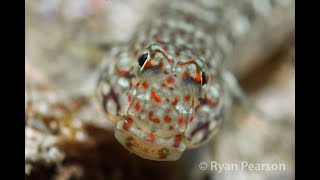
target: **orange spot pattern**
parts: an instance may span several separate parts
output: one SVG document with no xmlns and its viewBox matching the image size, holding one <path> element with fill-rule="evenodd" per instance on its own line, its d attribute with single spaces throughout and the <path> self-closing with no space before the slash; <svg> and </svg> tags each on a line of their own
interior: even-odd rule
<svg viewBox="0 0 320 180">
<path fill-rule="evenodd" d="M 142 84 L 142 86 L 146 89 L 150 88 L 149 87 L 149 85 L 145 80 Z"/>
<path fill-rule="evenodd" d="M 183 123 L 184 121 L 184 116 L 180 116 L 180 119 L 179 117 L 178 122 L 178 123 L 180 127 Z"/>
<path fill-rule="evenodd" d="M 182 137 L 181 134 L 177 134 L 179 135 L 176 135 L 174 139 L 174 143 L 173 146 L 177 148 L 178 146 L 179 148 Z"/>
<path fill-rule="evenodd" d="M 147 141 L 154 142 L 156 137 L 155 136 L 153 133 L 149 133 L 147 136 Z"/>
<path fill-rule="evenodd" d="M 175 95 L 174 100 L 171 104 L 172 106 L 176 106 L 178 102 L 178 99 Z"/>
<path fill-rule="evenodd" d="M 123 125 L 123 129 L 128 131 L 132 124 L 133 120 L 129 117 L 124 121 Z"/>
<path fill-rule="evenodd" d="M 165 122 L 167 122 L 167 123 L 171 122 L 172 118 L 170 116 L 166 115 L 164 117 Z"/>
<path fill-rule="evenodd" d="M 151 99 L 153 100 L 157 103 L 161 103 L 162 101 L 163 100 L 159 97 L 157 95 L 155 91 L 151 91 Z"/>
<path fill-rule="evenodd" d="M 174 79 L 172 77 L 168 77 L 166 80 L 167 83 L 170 84 L 174 83 Z"/>
<path fill-rule="evenodd" d="M 201 77 L 202 79 L 201 74 L 197 74 L 194 78 L 194 79 L 197 83 L 201 83 Z"/>
<path fill-rule="evenodd" d="M 159 122 L 160 124 L 160 119 L 158 118 L 154 118 L 153 116 L 154 112 L 152 111 L 151 110 L 148 114 L 148 116 L 149 120 L 153 122 L 158 124 Z"/>
<path fill-rule="evenodd" d="M 139 111 L 141 107 L 140 104 L 139 100 L 135 105 L 134 107 L 136 111 Z"/>
<path fill-rule="evenodd" d="M 185 102 L 189 102 L 190 98 L 190 96 L 185 96 L 184 99 Z"/>
</svg>

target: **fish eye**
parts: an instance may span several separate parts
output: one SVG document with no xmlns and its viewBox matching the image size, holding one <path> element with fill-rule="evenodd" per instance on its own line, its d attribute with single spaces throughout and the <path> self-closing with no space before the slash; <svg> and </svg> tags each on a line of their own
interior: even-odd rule
<svg viewBox="0 0 320 180">
<path fill-rule="evenodd" d="M 147 53 L 143 53 L 138 59 L 139 66 L 142 67 L 147 59 L 148 57 L 148 53 L 146 52 Z"/>
<path fill-rule="evenodd" d="M 202 86 L 206 84 L 207 84 L 207 77 L 205 72 L 203 70 L 202 75 L 202 79 L 201 84 Z"/>
</svg>

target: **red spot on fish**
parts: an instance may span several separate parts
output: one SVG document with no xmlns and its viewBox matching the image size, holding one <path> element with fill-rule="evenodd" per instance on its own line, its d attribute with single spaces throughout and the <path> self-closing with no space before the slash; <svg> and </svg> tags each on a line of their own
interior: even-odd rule
<svg viewBox="0 0 320 180">
<path fill-rule="evenodd" d="M 152 119 L 154 112 L 153 111 L 149 111 L 148 116 L 149 119 Z"/>
<path fill-rule="evenodd" d="M 166 80 L 167 83 L 170 84 L 174 83 L 174 79 L 172 77 L 168 77 Z"/>
<path fill-rule="evenodd" d="M 174 142 L 173 146 L 177 148 L 179 147 L 182 139 L 182 135 L 180 134 L 179 134 L 175 136 L 174 141 Z"/>
<path fill-rule="evenodd" d="M 158 124 L 159 122 L 160 124 L 160 119 L 158 118 L 155 118 L 151 119 L 151 121 Z"/>
<path fill-rule="evenodd" d="M 150 60 L 147 60 L 147 62 L 145 62 L 145 66 L 143 67 L 148 68 L 152 67 L 152 64 Z"/>
<path fill-rule="evenodd" d="M 163 88 L 166 87 L 166 86 L 163 82 L 161 85 Z"/>
<path fill-rule="evenodd" d="M 165 74 L 169 74 L 167 70 L 164 70 L 163 73 Z"/>
<path fill-rule="evenodd" d="M 182 75 L 182 78 L 186 80 L 188 76 L 188 72 L 184 72 Z"/>
<path fill-rule="evenodd" d="M 179 117 L 178 122 L 179 126 L 181 126 L 184 122 L 184 116 L 180 116 L 180 119 Z"/>
<path fill-rule="evenodd" d="M 185 102 L 189 102 L 190 98 L 190 96 L 185 96 L 184 99 Z"/>
<path fill-rule="evenodd" d="M 151 111 L 148 113 L 148 116 L 149 120 L 155 123 L 160 123 L 160 119 L 159 118 L 155 118 L 153 117 L 154 113 L 155 112 Z"/>
<path fill-rule="evenodd" d="M 164 117 L 165 122 L 167 122 L 167 123 L 171 122 L 172 118 L 170 116 L 166 115 Z"/>
<path fill-rule="evenodd" d="M 178 99 L 175 95 L 174 100 L 171 104 L 173 106 L 177 105 L 178 101 Z"/>
<path fill-rule="evenodd" d="M 166 102 L 169 102 L 169 100 L 170 99 L 166 98 Z"/>
<path fill-rule="evenodd" d="M 194 78 L 194 79 L 197 83 L 201 83 L 201 82 L 202 77 L 201 74 L 197 74 Z"/>
<path fill-rule="evenodd" d="M 159 158 L 162 159 L 166 159 L 168 155 L 166 154 L 159 154 Z"/>
<path fill-rule="evenodd" d="M 149 87 L 149 85 L 145 80 L 142 84 L 142 86 L 146 89 L 150 88 Z"/>
<path fill-rule="evenodd" d="M 139 100 L 135 105 L 134 107 L 136 111 L 139 111 L 141 107 L 140 104 Z"/>
<path fill-rule="evenodd" d="M 173 130 L 174 127 L 173 126 L 169 126 L 168 130 L 169 128 L 169 130 Z"/>
<path fill-rule="evenodd" d="M 166 159 L 169 153 L 169 150 L 167 148 L 163 148 L 158 151 L 159 157 L 161 159 Z"/>
<path fill-rule="evenodd" d="M 156 137 L 155 134 L 151 133 L 150 132 L 147 136 L 146 140 L 150 142 L 154 142 Z"/>
<path fill-rule="evenodd" d="M 169 90 L 172 91 L 175 89 L 173 87 L 169 87 Z"/>
<path fill-rule="evenodd" d="M 130 78 L 131 75 L 129 71 L 123 70 L 119 69 L 121 70 L 118 70 L 118 74 L 121 76 L 128 78 Z"/>
<path fill-rule="evenodd" d="M 163 62 L 159 62 L 158 67 L 161 68 L 163 67 Z"/>
<path fill-rule="evenodd" d="M 162 99 L 158 96 L 157 95 L 155 91 L 151 91 L 151 98 L 157 103 L 161 103 L 162 101 Z"/>
<path fill-rule="evenodd" d="M 127 131 L 128 131 L 132 124 L 133 120 L 132 121 L 131 117 L 126 117 L 128 118 L 124 121 L 123 125 L 123 129 Z"/>
</svg>

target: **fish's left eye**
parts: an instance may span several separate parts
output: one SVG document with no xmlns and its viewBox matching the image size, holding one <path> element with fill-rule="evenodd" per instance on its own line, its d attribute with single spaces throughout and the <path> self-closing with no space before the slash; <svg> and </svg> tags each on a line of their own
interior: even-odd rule
<svg viewBox="0 0 320 180">
<path fill-rule="evenodd" d="M 143 53 L 138 59 L 139 66 L 142 67 L 147 59 L 148 57 L 148 53 Z"/>
<path fill-rule="evenodd" d="M 207 84 L 207 76 L 205 72 L 202 72 L 202 79 L 201 84 L 202 86 L 206 84 Z"/>
</svg>

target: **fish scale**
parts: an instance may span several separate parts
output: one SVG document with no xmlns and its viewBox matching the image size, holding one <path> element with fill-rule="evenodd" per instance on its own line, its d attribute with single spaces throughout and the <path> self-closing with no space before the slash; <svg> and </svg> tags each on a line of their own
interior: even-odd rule
<svg viewBox="0 0 320 180">
<path fill-rule="evenodd" d="M 226 68 L 225 63 L 238 46 L 238 42 L 243 42 L 250 34 L 257 21 L 263 22 L 275 11 L 286 9 L 292 2 L 275 1 L 269 0 L 263 2 L 252 0 L 228 1 L 181 1 L 167 2 L 162 5 L 150 7 L 150 14 L 146 14 L 145 19 L 138 27 L 132 38 L 125 46 L 115 47 L 105 56 L 102 67 L 97 87 L 97 99 L 107 119 L 115 124 L 115 135 L 118 141 L 127 149 L 143 158 L 161 161 L 170 161 L 179 159 L 185 148 L 196 148 L 209 141 L 218 131 L 220 126 L 227 115 L 234 97 L 246 101 L 240 88 L 232 74 Z"/>
</svg>

